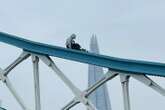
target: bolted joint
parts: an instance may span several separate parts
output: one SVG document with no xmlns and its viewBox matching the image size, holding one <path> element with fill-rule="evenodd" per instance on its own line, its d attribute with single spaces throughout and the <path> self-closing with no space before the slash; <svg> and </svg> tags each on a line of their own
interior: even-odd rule
<svg viewBox="0 0 165 110">
<path fill-rule="evenodd" d="M 31 55 L 27 52 L 25 51 L 23 51 L 21 55 L 20 54 L 19 58 L 24 58 L 25 59 Z"/>
<path fill-rule="evenodd" d="M 34 63 L 35 62 L 39 62 L 39 58 L 36 56 L 32 55 L 32 62 Z"/>
<path fill-rule="evenodd" d="M 124 83 L 129 81 L 130 75 L 124 74 L 120 74 L 120 79 L 121 83 Z"/>
<path fill-rule="evenodd" d="M 52 67 L 53 63 L 53 61 L 49 58 L 51 57 L 45 56 L 39 56 L 39 57 L 47 66 Z"/>
<path fill-rule="evenodd" d="M 5 71 L 4 70 L 0 68 L 0 81 L 1 79 L 4 83 L 6 80 L 6 76 L 4 74 Z"/>
<path fill-rule="evenodd" d="M 85 105 L 89 105 L 88 99 L 85 97 L 85 92 L 83 92 L 79 94 L 75 99 L 81 102 Z"/>
<path fill-rule="evenodd" d="M 144 75 L 130 75 L 137 80 L 139 80 L 139 81 L 144 83 L 144 84 L 148 86 L 152 86 L 153 85 L 153 81 L 148 77 Z"/>
<path fill-rule="evenodd" d="M 88 97 L 88 92 L 87 91 L 83 91 L 82 96 L 86 98 Z"/>
<path fill-rule="evenodd" d="M 83 101 L 84 105 L 89 105 L 89 101 L 87 99 L 83 98 Z"/>
<path fill-rule="evenodd" d="M 0 76 L 0 80 L 2 80 L 5 84 L 7 77 L 6 76 L 1 73 Z"/>
</svg>

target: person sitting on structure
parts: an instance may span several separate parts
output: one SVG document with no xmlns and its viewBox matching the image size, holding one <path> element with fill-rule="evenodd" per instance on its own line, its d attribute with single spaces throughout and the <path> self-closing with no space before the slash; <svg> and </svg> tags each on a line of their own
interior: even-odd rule
<svg viewBox="0 0 165 110">
<path fill-rule="evenodd" d="M 81 50 L 81 46 L 73 40 L 76 39 L 76 35 L 74 34 L 72 34 L 66 41 L 65 46 L 66 44 L 66 48 L 74 49 L 79 50 Z"/>
</svg>

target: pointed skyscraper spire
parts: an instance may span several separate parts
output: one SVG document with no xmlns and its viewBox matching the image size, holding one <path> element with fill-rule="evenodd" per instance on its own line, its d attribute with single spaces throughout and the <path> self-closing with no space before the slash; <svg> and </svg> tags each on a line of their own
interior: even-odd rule
<svg viewBox="0 0 165 110">
<path fill-rule="evenodd" d="M 90 95 L 89 98 L 96 107 L 99 110 L 112 110 L 111 107 L 110 100 L 108 92 L 106 85 L 107 84 L 104 84 Z M 100 67 L 92 65 L 89 65 L 88 76 L 88 86 L 90 86 L 97 82 L 98 80 L 102 78 L 104 74 L 103 73 L 103 69 Z M 90 52 L 92 52 L 98 54 L 99 54 L 99 49 L 96 35 L 93 35 L 91 39 L 90 48 Z"/>
</svg>

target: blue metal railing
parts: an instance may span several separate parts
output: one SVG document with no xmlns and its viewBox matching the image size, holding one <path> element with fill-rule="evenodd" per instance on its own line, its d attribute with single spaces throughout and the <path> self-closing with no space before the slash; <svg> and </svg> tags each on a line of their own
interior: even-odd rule
<svg viewBox="0 0 165 110">
<path fill-rule="evenodd" d="M 61 58 L 75 61 L 85 63 L 96 65 L 108 68 L 114 70 L 126 72 L 132 74 L 145 74 L 150 75 L 161 76 L 165 77 L 165 64 L 161 63 L 158 63 L 143 61 L 132 60 L 126 59 L 117 58 L 103 55 L 100 55 L 92 53 L 83 52 L 70 49 L 68 49 L 56 46 L 40 43 L 28 40 L 15 36 L 0 32 L 0 41 L 7 44 L 15 46 L 24 50 L 29 51 L 35 53 L 47 55 Z"/>
</svg>

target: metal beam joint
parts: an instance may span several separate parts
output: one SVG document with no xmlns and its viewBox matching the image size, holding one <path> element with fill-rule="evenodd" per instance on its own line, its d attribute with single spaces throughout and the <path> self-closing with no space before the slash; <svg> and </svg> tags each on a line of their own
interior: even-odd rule
<svg viewBox="0 0 165 110">
<path fill-rule="evenodd" d="M 6 80 L 6 76 L 4 74 L 4 70 L 0 68 L 0 81 L 1 79 L 4 83 Z"/>
</svg>

